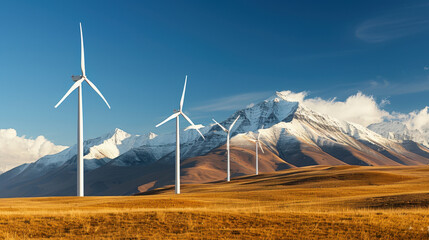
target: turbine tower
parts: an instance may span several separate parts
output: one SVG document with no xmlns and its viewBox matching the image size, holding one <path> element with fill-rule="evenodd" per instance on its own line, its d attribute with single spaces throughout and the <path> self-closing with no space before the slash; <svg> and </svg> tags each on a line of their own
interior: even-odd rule
<svg viewBox="0 0 429 240">
<path fill-rule="evenodd" d="M 255 142 L 256 147 L 255 150 L 255 154 L 256 158 L 255 163 L 255 167 L 256 173 L 254 174 L 258 175 L 259 174 L 259 170 L 258 155 L 258 146 L 261 150 L 263 154 L 264 152 L 264 151 L 261 144 L 260 138 L 260 134 L 259 132 L 256 139 L 250 139 L 250 141 Z M 263 126 L 262 127 L 263 129 Z"/>
<path fill-rule="evenodd" d="M 229 183 L 230 179 L 230 133 L 233 127 L 237 121 L 240 117 L 240 114 L 234 121 L 229 128 L 230 129 L 227 129 L 220 124 L 214 119 L 212 119 L 221 129 L 227 133 L 227 180 Z"/>
<path fill-rule="evenodd" d="M 175 173 L 175 192 L 176 194 L 180 194 L 180 135 L 179 120 L 179 116 L 181 115 L 194 127 L 196 127 L 192 129 L 196 129 L 203 139 L 205 139 L 203 135 L 191 120 L 182 110 L 183 110 L 183 106 L 186 87 L 187 81 L 187 76 L 186 74 L 185 80 L 184 87 L 178 111 L 176 110 L 173 111 L 174 113 L 162 122 L 155 126 L 158 127 L 169 121 L 174 118 L 176 118 L 176 152 Z"/>
<path fill-rule="evenodd" d="M 72 80 L 75 82 L 72 86 L 63 97 L 55 106 L 56 109 L 67 97 L 67 96 L 77 88 L 78 90 L 78 123 L 77 146 L 77 196 L 84 197 L 84 176 L 83 147 L 83 122 L 82 99 L 82 82 L 86 81 L 91 87 L 104 101 L 110 110 L 110 106 L 104 97 L 98 89 L 87 77 L 85 71 L 84 47 L 83 38 L 82 27 L 80 22 L 81 49 L 81 67 L 82 75 L 76 76 L 72 76 Z"/>
</svg>

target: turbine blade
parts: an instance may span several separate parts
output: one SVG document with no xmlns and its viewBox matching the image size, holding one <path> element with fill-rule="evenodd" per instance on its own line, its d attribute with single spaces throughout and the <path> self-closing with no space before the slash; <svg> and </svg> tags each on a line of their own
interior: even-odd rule
<svg viewBox="0 0 429 240">
<path fill-rule="evenodd" d="M 252 142 L 257 142 L 257 140 L 251 139 L 247 139 Z"/>
<path fill-rule="evenodd" d="M 240 114 L 234 121 L 229 128 L 229 130 L 230 132 L 237 121 L 240 117 Z"/>
<path fill-rule="evenodd" d="M 82 26 L 80 22 L 80 27 L 81 43 L 81 67 L 82 75 L 85 76 L 86 76 L 85 73 L 85 66 L 84 49 L 83 37 Z"/>
<path fill-rule="evenodd" d="M 180 104 L 180 111 L 182 111 L 183 106 L 184 102 L 185 90 L 186 90 L 187 78 L 187 74 L 185 77 L 185 81 L 183 90 L 181 99 Z"/>
<path fill-rule="evenodd" d="M 172 119 L 176 117 L 180 114 L 180 112 L 176 112 L 178 113 L 175 113 L 170 116 L 162 122 L 155 126 L 158 127 L 162 125 Z"/>
<path fill-rule="evenodd" d="M 257 143 L 259 146 L 262 152 L 263 154 L 264 152 L 264 151 L 262 147 L 261 142 L 258 141 Z"/>
<path fill-rule="evenodd" d="M 182 112 L 179 113 L 193 126 L 195 126 L 195 125 L 187 115 Z M 196 132 L 197 130 L 198 132 L 202 137 L 204 140 L 205 138 L 201 132 L 200 133 L 199 129 L 195 128 Z"/>
<path fill-rule="evenodd" d="M 260 133 L 258 133 L 257 140 L 258 142 L 260 138 Z"/>
<path fill-rule="evenodd" d="M 212 120 L 220 127 L 221 127 L 222 130 L 226 132 L 228 132 L 228 130 L 215 120 L 213 118 Z"/>
<path fill-rule="evenodd" d="M 78 87 L 79 87 L 79 84 L 80 86 L 83 80 L 83 78 L 75 82 L 72 86 L 63 97 L 55 106 L 56 109 L 65 99 L 66 99 L 68 95 Z"/>
<path fill-rule="evenodd" d="M 111 108 L 107 101 L 98 89 L 90 80 L 85 77 L 86 78 L 84 78 L 87 83 L 92 87 L 94 91 L 96 91 L 98 95 L 102 98 L 110 110 L 110 108 Z"/>
<path fill-rule="evenodd" d="M 258 138 L 257 138 L 259 141 L 260 131 L 262 129 L 264 129 L 264 125 L 262 125 L 260 129 L 257 130 L 258 134 Z"/>
</svg>

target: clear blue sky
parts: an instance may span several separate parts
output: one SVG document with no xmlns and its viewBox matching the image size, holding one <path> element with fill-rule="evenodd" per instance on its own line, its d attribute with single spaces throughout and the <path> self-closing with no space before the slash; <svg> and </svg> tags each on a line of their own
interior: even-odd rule
<svg viewBox="0 0 429 240">
<path fill-rule="evenodd" d="M 429 1 L 354 1 L 101 1 L 0 1 L 0 83 L 0 128 L 15 128 L 20 135 L 34 136 L 43 135 L 57 144 L 70 145 L 76 143 L 77 93 L 72 94 L 57 110 L 53 107 L 73 83 L 70 76 L 80 74 L 79 21 L 83 23 L 87 76 L 98 86 L 112 107 L 110 111 L 88 85 L 84 85 L 84 138 L 96 137 L 117 127 L 138 135 L 152 130 L 157 133 L 174 131 L 174 124 L 165 125 L 162 129 L 155 129 L 155 125 L 169 115 L 178 105 L 185 74 L 189 76 L 185 108 L 195 123 L 209 124 L 212 116 L 221 120 L 234 112 L 234 107 L 252 102 L 249 98 L 263 99 L 278 90 L 309 91 L 312 96 L 343 99 L 359 91 L 372 95 L 379 101 L 387 97 L 391 103 L 384 108 L 389 111 L 408 112 L 428 105 L 429 79 Z M 207 111 L 202 108 L 211 104 L 216 111 Z M 228 102 L 226 109 L 216 105 L 216 103 Z"/>
</svg>

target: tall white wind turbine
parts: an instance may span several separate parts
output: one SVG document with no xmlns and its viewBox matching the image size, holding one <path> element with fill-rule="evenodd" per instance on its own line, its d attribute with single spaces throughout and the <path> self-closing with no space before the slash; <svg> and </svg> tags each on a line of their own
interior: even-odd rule
<svg viewBox="0 0 429 240">
<path fill-rule="evenodd" d="M 181 110 L 183 110 L 183 106 L 186 87 L 187 81 L 187 76 L 186 74 L 184 86 L 180 103 L 179 110 L 175 110 L 173 111 L 174 113 L 162 122 L 155 126 L 158 127 L 171 120 L 175 118 L 176 118 L 176 152 L 175 173 L 175 192 L 176 194 L 180 194 L 180 135 L 179 120 L 179 116 L 181 115 L 194 127 L 196 127 L 192 129 L 196 129 L 203 139 L 205 139 L 203 135 L 188 116 Z"/>
<path fill-rule="evenodd" d="M 77 196 L 84 197 L 84 176 L 83 147 L 83 123 L 82 100 L 82 82 L 86 81 L 91 87 L 104 101 L 110 110 L 110 106 L 104 97 L 98 89 L 87 77 L 85 71 L 84 47 L 83 38 L 82 27 L 80 22 L 81 49 L 81 67 L 82 75 L 76 76 L 72 76 L 72 80 L 75 82 L 72 86 L 63 97 L 55 106 L 56 109 L 67 97 L 67 96 L 77 88 L 78 90 L 78 123 L 77 146 Z"/>
<path fill-rule="evenodd" d="M 256 147 L 255 150 L 255 157 L 256 155 L 255 163 L 255 167 L 256 173 L 254 174 L 258 175 L 259 174 L 259 170 L 258 155 L 258 146 L 261 150 L 263 154 L 264 152 L 264 151 L 261 144 L 260 138 L 260 134 L 259 132 L 256 139 L 250 139 L 250 141 L 255 142 Z"/>
<path fill-rule="evenodd" d="M 212 119 L 221 129 L 227 133 L 227 180 L 229 183 L 230 179 L 230 133 L 233 127 L 237 121 L 240 117 L 240 115 L 239 115 L 230 126 L 228 130 L 214 119 Z"/>
</svg>

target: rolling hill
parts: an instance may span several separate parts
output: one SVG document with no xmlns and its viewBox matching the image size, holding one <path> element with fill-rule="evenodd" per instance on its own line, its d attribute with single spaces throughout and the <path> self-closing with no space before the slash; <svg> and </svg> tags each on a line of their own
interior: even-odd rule
<svg viewBox="0 0 429 240">
<path fill-rule="evenodd" d="M 167 186 L 142 193 L 137 196 L 78 197 L 54 197 L 1 199 L 0 204 L 0 238 L 11 239 L 45 238 L 62 239 L 81 239 L 85 238 L 106 239 L 203 239 L 409 239 L 427 239 L 429 235 L 429 192 L 427 188 L 429 181 L 429 166 L 318 166 L 285 169 L 256 176 L 252 175 L 232 178 L 230 183 L 223 181 L 200 184 L 184 184 L 180 195 L 174 195 L 174 186 Z"/>
</svg>

